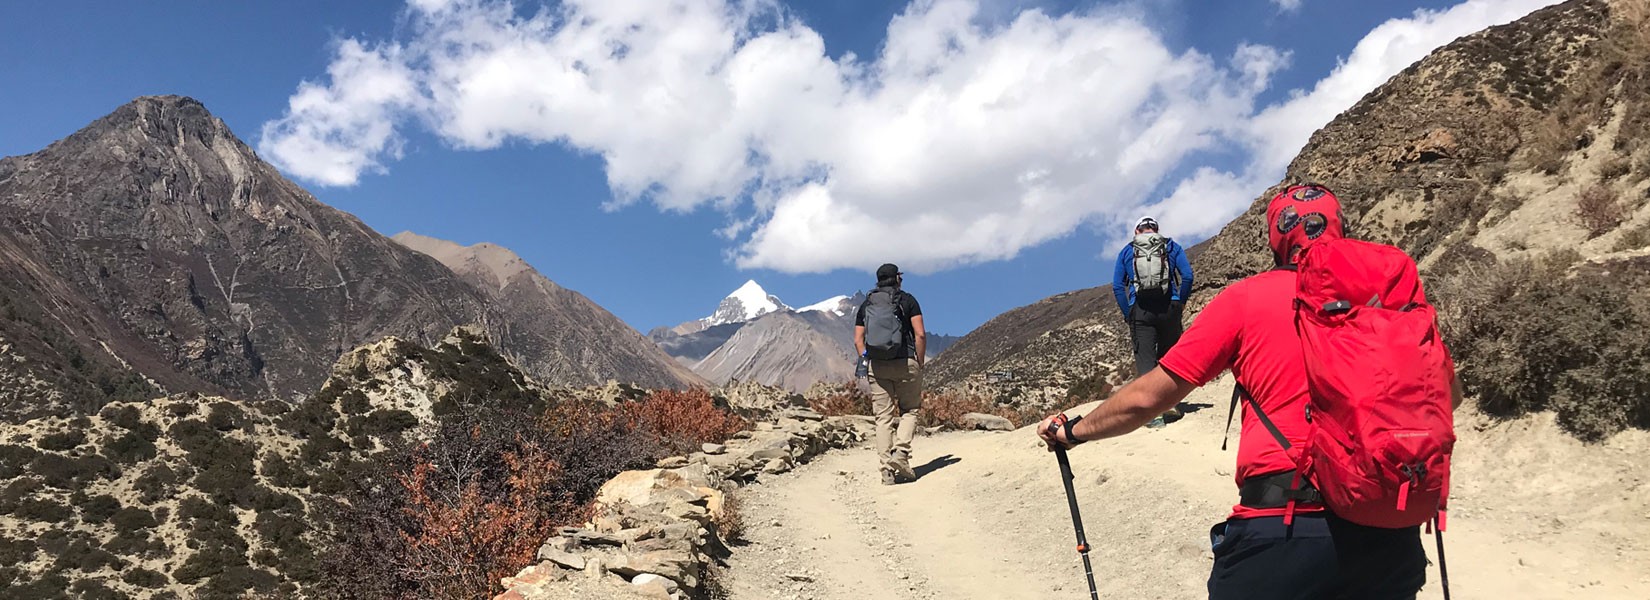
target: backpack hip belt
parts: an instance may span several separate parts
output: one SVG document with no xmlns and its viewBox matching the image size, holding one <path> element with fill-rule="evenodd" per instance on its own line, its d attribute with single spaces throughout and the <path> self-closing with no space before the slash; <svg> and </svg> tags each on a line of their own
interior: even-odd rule
<svg viewBox="0 0 1650 600">
<path fill-rule="evenodd" d="M 1291 500 L 1304 504 L 1321 504 L 1323 500 L 1321 494 L 1309 483 L 1302 480 L 1297 489 L 1291 489 L 1292 484 L 1296 481 L 1296 471 L 1291 470 L 1272 474 L 1251 477 L 1239 484 L 1240 504 L 1245 507 L 1259 509 L 1286 508 Z"/>
</svg>

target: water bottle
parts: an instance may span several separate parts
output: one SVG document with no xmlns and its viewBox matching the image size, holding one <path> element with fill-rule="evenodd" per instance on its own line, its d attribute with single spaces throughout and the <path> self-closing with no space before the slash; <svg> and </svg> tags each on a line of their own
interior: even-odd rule
<svg viewBox="0 0 1650 600">
<path fill-rule="evenodd" d="M 855 379 L 867 379 L 869 374 L 868 361 L 866 357 L 863 353 L 857 362 L 855 373 Z"/>
</svg>

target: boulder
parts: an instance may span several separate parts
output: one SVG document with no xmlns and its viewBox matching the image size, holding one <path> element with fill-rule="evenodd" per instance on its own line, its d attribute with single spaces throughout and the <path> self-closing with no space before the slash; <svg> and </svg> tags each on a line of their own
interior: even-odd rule
<svg viewBox="0 0 1650 600">
<path fill-rule="evenodd" d="M 670 470 L 654 469 L 642 471 L 628 471 L 620 473 L 601 487 L 595 499 L 597 506 L 613 506 L 623 503 L 640 506 L 679 500 L 692 503 L 703 503 L 707 500 L 702 492 L 684 477 Z"/>
<path fill-rule="evenodd" d="M 980 413 L 966 413 L 958 419 L 966 428 L 979 430 L 996 431 L 1011 431 L 1015 429 L 1014 425 L 1008 419 L 998 416 Z"/>
<path fill-rule="evenodd" d="M 726 446 L 722 444 L 704 443 L 701 448 L 704 454 L 709 455 L 719 455 L 726 452 Z"/>
</svg>

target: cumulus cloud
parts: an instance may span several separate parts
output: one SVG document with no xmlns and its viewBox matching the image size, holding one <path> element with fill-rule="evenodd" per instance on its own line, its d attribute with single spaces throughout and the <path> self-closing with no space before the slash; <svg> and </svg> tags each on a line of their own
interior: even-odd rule
<svg viewBox="0 0 1650 600">
<path fill-rule="evenodd" d="M 325 185 L 351 185 L 399 157 L 401 127 L 423 127 L 457 149 L 490 149 L 512 141 L 558 144 L 602 157 L 615 207 L 645 201 L 670 212 L 710 207 L 728 214 L 729 257 L 740 266 L 806 273 L 892 261 L 923 271 L 1004 258 L 1093 222 L 1119 222 L 1148 205 L 1184 220 L 1179 235 L 1211 233 L 1282 169 L 1310 132 L 1403 66 L 1462 33 L 1517 17 L 1542 2 L 1472 0 L 1448 11 L 1419 13 L 1375 29 L 1328 79 L 1278 105 L 1256 109 L 1255 100 L 1290 57 L 1274 48 L 1246 44 L 1228 55 L 1173 51 L 1139 16 L 1117 8 L 1058 15 L 1027 9 L 1003 19 L 983 18 L 978 0 L 917 0 L 888 24 L 886 40 L 876 57 L 830 57 L 820 36 L 772 0 L 570 0 L 532 12 L 492 0 L 410 0 L 406 32 L 390 42 L 343 41 L 324 80 L 301 83 L 284 117 L 265 125 L 260 149 L 294 176 Z M 1239 173 L 1194 168 L 1185 180 L 1169 181 L 1209 149 L 1250 148 L 1256 158 Z M 1169 198 L 1147 197 L 1167 186 Z"/>
</svg>

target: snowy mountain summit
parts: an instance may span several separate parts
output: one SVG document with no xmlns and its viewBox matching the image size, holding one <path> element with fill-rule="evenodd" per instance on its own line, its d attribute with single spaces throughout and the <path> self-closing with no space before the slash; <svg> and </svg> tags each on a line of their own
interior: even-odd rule
<svg viewBox="0 0 1650 600">
<path fill-rule="evenodd" d="M 769 294 L 753 280 L 749 280 L 721 301 L 713 314 L 700 320 L 707 327 L 725 324 L 749 321 L 767 313 L 791 310 L 777 297 Z"/>
</svg>

